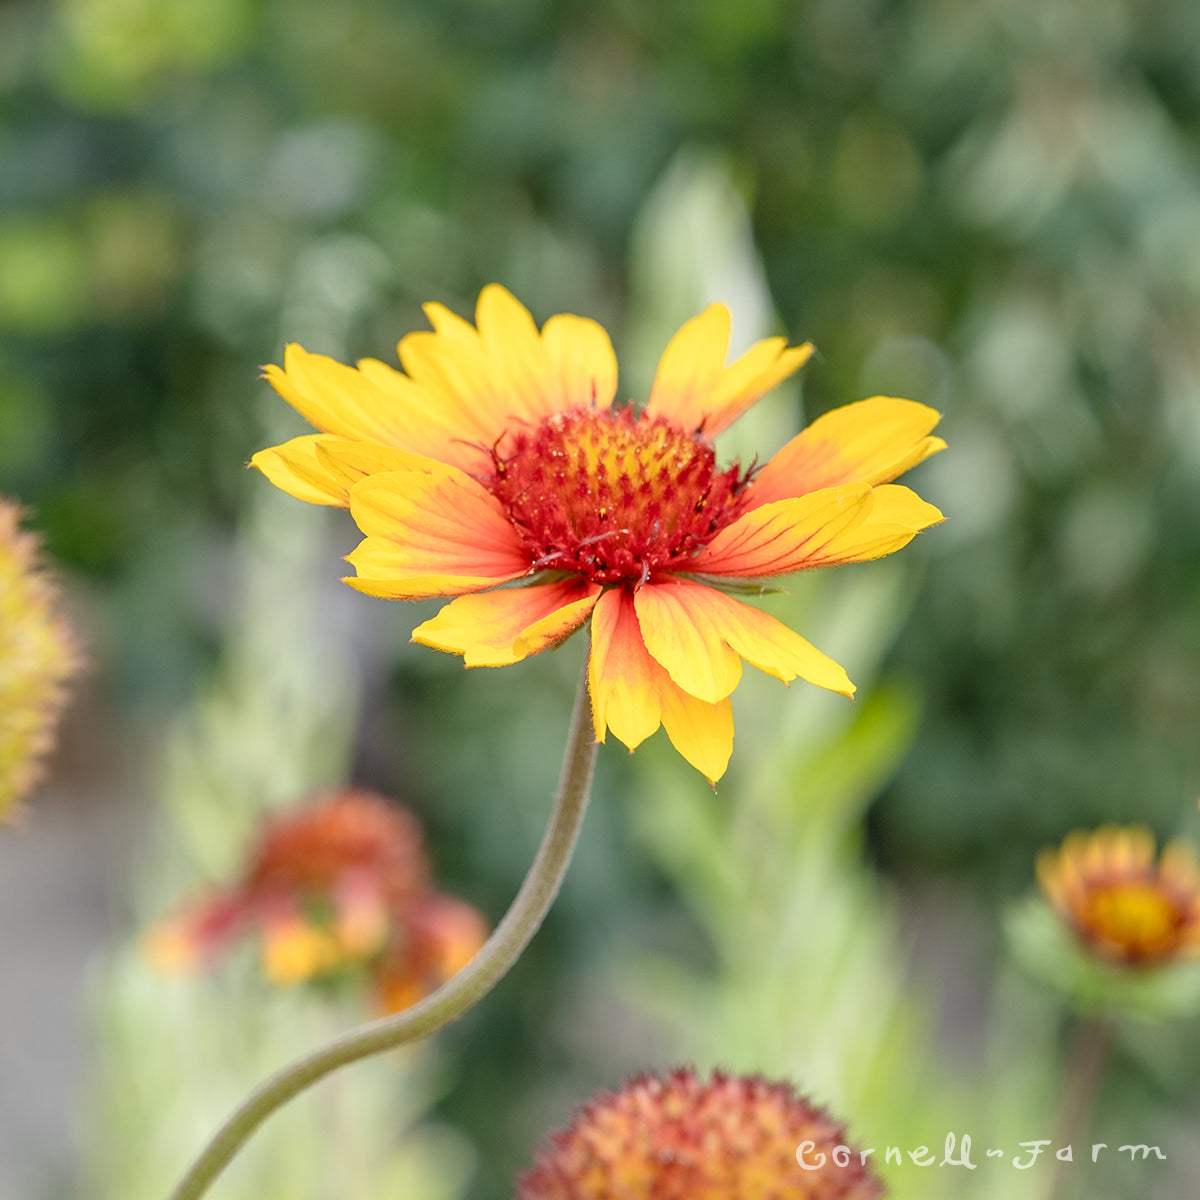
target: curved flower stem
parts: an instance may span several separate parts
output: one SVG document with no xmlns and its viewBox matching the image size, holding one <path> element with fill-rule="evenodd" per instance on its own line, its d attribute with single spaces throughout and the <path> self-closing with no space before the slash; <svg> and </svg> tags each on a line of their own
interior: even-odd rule
<svg viewBox="0 0 1200 1200">
<path fill-rule="evenodd" d="M 260 1086 L 215 1135 L 172 1194 L 171 1200 L 198 1200 L 259 1125 L 286 1102 L 339 1067 L 426 1037 L 454 1020 L 480 1001 L 511 968 L 536 932 L 557 893 L 569 863 L 586 808 L 597 750 L 591 728 L 586 659 L 575 699 L 566 751 L 552 815 L 533 863 L 510 909 L 474 959 L 433 994 L 402 1012 L 364 1024 L 284 1067 Z"/>
</svg>

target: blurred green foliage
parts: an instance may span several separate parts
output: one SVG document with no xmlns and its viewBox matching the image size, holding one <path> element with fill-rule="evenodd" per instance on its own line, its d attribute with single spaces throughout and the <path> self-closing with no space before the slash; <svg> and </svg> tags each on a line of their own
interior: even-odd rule
<svg viewBox="0 0 1200 1200">
<path fill-rule="evenodd" d="M 804 415 L 880 391 L 938 406 L 951 448 L 911 479 L 951 519 L 908 551 L 903 635 L 876 621 L 891 696 L 911 697 L 912 747 L 871 784 L 868 852 L 905 889 L 939 888 L 986 913 L 976 930 L 985 959 L 996 948 L 998 901 L 1029 885 L 1034 852 L 1074 826 L 1138 819 L 1167 832 L 1200 791 L 1200 25 L 1194 0 L 753 0 L 642 4 L 629 0 L 416 0 L 390 5 L 358 0 L 8 0 L 0 17 L 0 488 L 34 506 L 53 553 L 92 591 L 111 626 L 111 683 L 130 712 L 185 701 L 229 632 L 244 555 L 246 498 L 266 484 L 240 469 L 255 448 L 302 430 L 252 375 L 290 340 L 344 358 L 386 354 L 432 298 L 468 313 L 482 283 L 503 281 L 542 319 L 564 309 L 595 316 L 615 332 L 626 395 L 640 394 L 671 328 L 708 298 L 730 301 L 743 340 L 772 322 L 820 350 L 805 372 Z M 556 764 L 530 764 L 529 748 L 565 719 L 576 647 L 505 672 L 458 676 L 445 659 L 404 645 L 417 612 L 353 598 L 327 602 L 367 664 L 356 773 L 421 805 L 454 889 L 498 914 L 524 868 Z M 647 786 L 640 766 L 608 753 L 582 854 L 560 909 L 482 1025 L 488 1043 L 445 1104 L 496 1170 L 478 1195 L 500 1197 L 557 1092 L 578 1099 L 567 1048 L 536 1035 L 560 1022 L 567 979 L 627 928 L 670 939 L 712 965 L 710 932 L 675 918 L 669 871 L 646 861 L 615 808 L 615 797 Z M 1126 1084 L 1168 1097 L 1197 1094 L 1159 1047 L 1146 1042 Z M 773 452 L 800 417 L 794 401 L 777 399 L 743 457 Z M 320 572 L 331 582 L 354 534 L 341 528 Z M 507 1095 L 524 1071 L 542 1088 Z M 706 804 L 737 803 L 732 783 Z"/>
</svg>

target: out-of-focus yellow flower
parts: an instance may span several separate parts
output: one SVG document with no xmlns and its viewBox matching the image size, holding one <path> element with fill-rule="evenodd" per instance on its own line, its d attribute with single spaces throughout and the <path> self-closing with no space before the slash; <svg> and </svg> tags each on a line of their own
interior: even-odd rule
<svg viewBox="0 0 1200 1200">
<path fill-rule="evenodd" d="M 143 946 L 152 963 L 165 972 L 180 973 L 204 967 L 238 936 L 257 937 L 264 976 L 275 984 L 290 985 L 361 967 L 368 972 L 381 1007 L 390 1012 L 415 1002 L 467 964 L 486 939 L 487 927 L 482 915 L 467 903 L 431 890 L 429 865 L 419 824 L 412 815 L 376 795 L 357 789 L 346 789 L 320 798 L 304 809 L 268 820 L 239 883 L 203 898 L 149 931 Z"/>
<path fill-rule="evenodd" d="M 1159 965 L 1200 952 L 1200 870 L 1194 849 L 1180 840 L 1166 846 L 1160 858 L 1156 858 L 1154 837 L 1146 828 L 1105 826 L 1092 833 L 1077 831 L 1068 836 L 1060 848 L 1041 852 L 1036 869 L 1043 893 L 1080 942 L 1106 960 L 1132 967 Z"/>
<path fill-rule="evenodd" d="M 943 515 L 908 489 L 888 482 L 945 445 L 930 433 L 940 417 L 928 406 L 879 396 L 825 414 L 759 468 L 718 467 L 711 439 L 807 360 L 813 348 L 770 337 L 726 366 L 731 315 L 719 304 L 685 324 L 666 349 L 645 407 L 614 406 L 618 367 L 606 332 L 592 320 L 556 315 L 540 331 L 524 306 L 495 284 L 479 297 L 475 327 L 436 303 L 425 306 L 434 331 L 409 334 L 398 345 L 403 373 L 371 358 L 352 368 L 292 345 L 266 376 L 281 394 L 321 431 L 255 454 L 253 464 L 279 487 L 308 502 L 348 507 L 366 538 L 348 558 L 357 574 L 346 581 L 367 594 L 395 599 L 458 597 L 414 631 L 413 640 L 463 657 L 466 666 L 504 666 L 554 646 L 591 618 L 589 680 L 596 737 L 610 732 L 632 749 L 663 725 L 679 752 L 712 781 L 723 775 L 732 750 L 733 726 L 729 698 L 747 661 L 786 682 L 798 677 L 849 696 L 855 689 L 842 668 L 786 626 L 727 593 L 748 581 L 890 554 Z"/>
<path fill-rule="evenodd" d="M 601 1093 L 576 1113 L 570 1127 L 550 1134 L 531 1168 L 518 1182 L 516 1200 L 730 1200 L 872 1200 L 882 1194 L 881 1182 L 846 1145 L 843 1128 L 827 1114 L 795 1095 L 790 1085 L 715 1073 L 705 1082 L 689 1069 L 679 1069 L 664 1078 L 648 1075 L 634 1080 L 614 1094 Z"/>
<path fill-rule="evenodd" d="M 38 538 L 20 528 L 18 507 L 0 496 L 0 825 L 11 819 L 18 803 L 27 795 L 43 774 L 45 757 L 52 746 L 56 724 L 67 695 L 66 683 L 79 669 L 81 659 L 69 626 L 57 611 L 57 588 L 39 563 Z"/>
</svg>

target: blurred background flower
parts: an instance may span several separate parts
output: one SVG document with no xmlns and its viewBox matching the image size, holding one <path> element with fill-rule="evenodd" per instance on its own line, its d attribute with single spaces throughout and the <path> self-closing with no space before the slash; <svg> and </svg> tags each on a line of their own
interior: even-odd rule
<svg viewBox="0 0 1200 1200">
<path fill-rule="evenodd" d="M 912 486 L 953 518 L 897 561 L 843 569 L 760 601 L 846 665 L 859 699 L 765 693 L 745 679 L 734 701 L 738 751 L 716 797 L 652 738 L 633 759 L 606 748 L 578 858 L 543 933 L 492 1002 L 405 1063 L 339 1080 L 265 1139 L 229 1195 L 338 1196 L 312 1134 L 338 1115 L 342 1194 L 369 1194 L 347 1164 L 373 1162 L 378 1193 L 407 1171 L 414 1198 L 442 1191 L 506 1200 L 541 1131 L 616 1073 L 688 1060 L 802 1080 L 878 1142 L 975 1112 L 977 1130 L 1026 1136 L 1056 1096 L 1061 1002 L 1008 966 L 999 913 L 1030 886 L 1035 855 L 1077 828 L 1143 823 L 1159 837 L 1198 831 L 1200 674 L 1200 9 L 1188 0 L 1023 0 L 958 6 L 939 0 L 753 0 L 667 5 L 539 0 L 324 4 L 309 0 L 9 0 L 0 18 L 0 490 L 27 502 L 70 591 L 89 660 L 49 775 L 19 837 L 0 837 L 0 1197 L 65 1194 L 157 1200 L 244 1089 L 313 1033 L 352 1018 L 304 989 L 271 989 L 250 962 L 183 985 L 152 977 L 129 944 L 200 878 L 230 879 L 267 809 L 351 780 L 397 798 L 422 820 L 440 887 L 489 914 L 503 911 L 533 853 L 558 764 L 539 748 L 565 728 L 580 645 L 494 673 L 466 673 L 408 643 L 412 615 L 352 593 L 333 578 L 356 538 L 242 470 L 253 451 L 307 431 L 253 375 L 290 341 L 351 362 L 417 327 L 430 297 L 467 316 L 481 285 L 502 281 L 542 320 L 561 310 L 593 317 L 614 333 L 622 396 L 644 396 L 660 350 L 683 321 L 717 299 L 733 310 L 733 354 L 776 332 L 817 345 L 799 393 L 783 388 L 721 437 L 722 460 L 772 452 L 823 411 L 875 392 L 905 396 L 941 411 L 949 451 L 913 471 Z M 1164 1142 L 1156 1197 L 1195 1195 L 1200 1025 L 1176 1021 L 1125 1033 L 1110 1064 L 1098 1140 Z M 1076 1182 L 1089 1199 L 1146 1195 L 1145 1163 Z M 952 1186 L 946 1172 L 888 1179 L 894 1195 Z M 1013 1190 L 1013 1175 L 980 1170 L 951 1193 Z"/>
<path fill-rule="evenodd" d="M 1143 826 L 1104 826 L 1092 832 L 1073 831 L 1057 849 L 1044 849 L 1036 863 L 1041 895 L 1012 906 L 1007 931 L 1017 959 L 1035 977 L 1048 984 L 1066 1000 L 1069 1009 L 1093 1018 L 1114 1019 L 1125 1017 L 1152 1022 L 1200 1013 L 1200 870 L 1194 845 L 1183 839 L 1174 839 L 1156 856 L 1154 836 Z"/>
<path fill-rule="evenodd" d="M 488 928 L 481 914 L 470 905 L 431 890 L 430 869 L 419 823 L 412 815 L 376 795 L 347 788 L 267 820 L 238 882 L 195 901 L 151 928 L 142 945 L 151 962 L 167 973 L 188 972 L 209 964 L 235 940 L 245 936 L 257 941 L 262 972 L 271 983 L 287 985 L 345 975 L 368 981 L 382 1010 L 395 1011 L 421 999 L 468 963 L 486 939 Z"/>
<path fill-rule="evenodd" d="M 1038 858 L 1037 869 L 1040 888 L 1061 919 L 1070 925 L 1079 940 L 1097 955 L 1134 967 L 1157 965 L 1200 952 L 1200 869 L 1194 848 L 1184 841 L 1171 842 L 1158 858 L 1152 833 L 1138 826 L 1125 828 L 1104 827 L 1090 834 L 1078 831 L 1068 836 L 1058 851 L 1046 850 Z"/>
<path fill-rule="evenodd" d="M 80 658 L 73 633 L 59 610 L 59 594 L 41 559 L 37 536 L 20 528 L 20 511 L 14 503 L 0 496 L 0 825 L 12 821 L 17 804 L 28 795 L 45 770 L 45 759 L 54 742 L 59 714 L 67 698 L 67 683 L 80 668 Z"/>
</svg>

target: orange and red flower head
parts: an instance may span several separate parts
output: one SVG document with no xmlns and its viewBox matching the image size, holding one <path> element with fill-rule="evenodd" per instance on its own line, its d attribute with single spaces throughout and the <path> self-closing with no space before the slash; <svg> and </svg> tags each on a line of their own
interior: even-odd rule
<svg viewBox="0 0 1200 1200">
<path fill-rule="evenodd" d="M 239 936 L 257 938 L 264 976 L 284 986 L 359 968 L 368 970 L 381 1007 L 388 1011 L 407 1006 L 432 991 L 469 961 L 487 938 L 487 927 L 480 913 L 465 902 L 433 891 L 421 827 L 412 815 L 380 797 L 358 789 L 346 789 L 321 798 L 304 809 L 269 819 L 251 852 L 239 882 L 200 900 L 152 929 L 145 942 L 152 962 L 170 972 L 205 966 Z"/>
<path fill-rule="evenodd" d="M 577 1112 L 570 1127 L 551 1134 L 517 1187 L 516 1200 L 762 1200 L 872 1200 L 882 1194 L 882 1185 L 857 1152 L 846 1150 L 844 1130 L 828 1114 L 796 1096 L 791 1087 L 756 1077 L 729 1076 L 716 1072 L 705 1082 L 689 1069 L 679 1069 L 664 1078 L 651 1075 L 639 1077 L 614 1094 L 601 1094 Z"/>
<path fill-rule="evenodd" d="M 414 631 L 413 640 L 463 657 L 466 666 L 505 666 L 554 645 L 591 618 L 589 680 L 597 739 L 611 732 L 632 749 L 662 725 L 679 751 L 712 781 L 725 771 L 734 737 L 729 700 L 744 659 L 787 682 L 798 676 L 847 695 L 855 690 L 842 668 L 780 622 L 717 588 L 817 567 L 873 559 L 898 549 L 942 515 L 892 479 L 945 446 L 931 433 L 939 414 L 909 401 L 878 396 L 820 417 L 757 471 L 718 465 L 711 439 L 807 360 L 813 348 L 767 338 L 727 366 L 730 313 L 718 304 L 686 324 L 668 345 L 645 407 L 615 406 L 616 362 L 606 332 L 592 320 L 560 314 L 539 330 L 528 313 L 505 289 L 491 285 L 480 294 L 474 327 L 437 303 L 425 306 L 434 331 L 410 334 L 398 346 L 402 372 L 368 358 L 352 368 L 293 346 L 265 373 L 277 390 L 321 431 L 261 452 L 251 461 L 275 484 L 303 500 L 347 507 L 366 538 L 348 558 L 357 573 L 346 581 L 367 594 L 397 599 L 457 597 Z"/>
<path fill-rule="evenodd" d="M 1200 870 L 1194 850 L 1185 842 L 1170 843 L 1156 859 L 1154 837 L 1146 828 L 1105 826 L 1092 833 L 1076 832 L 1068 836 L 1059 849 L 1042 851 L 1036 866 L 1041 889 L 1057 913 L 1085 946 L 1109 961 L 1138 968 L 1166 963 L 1200 953 Z"/>
</svg>

